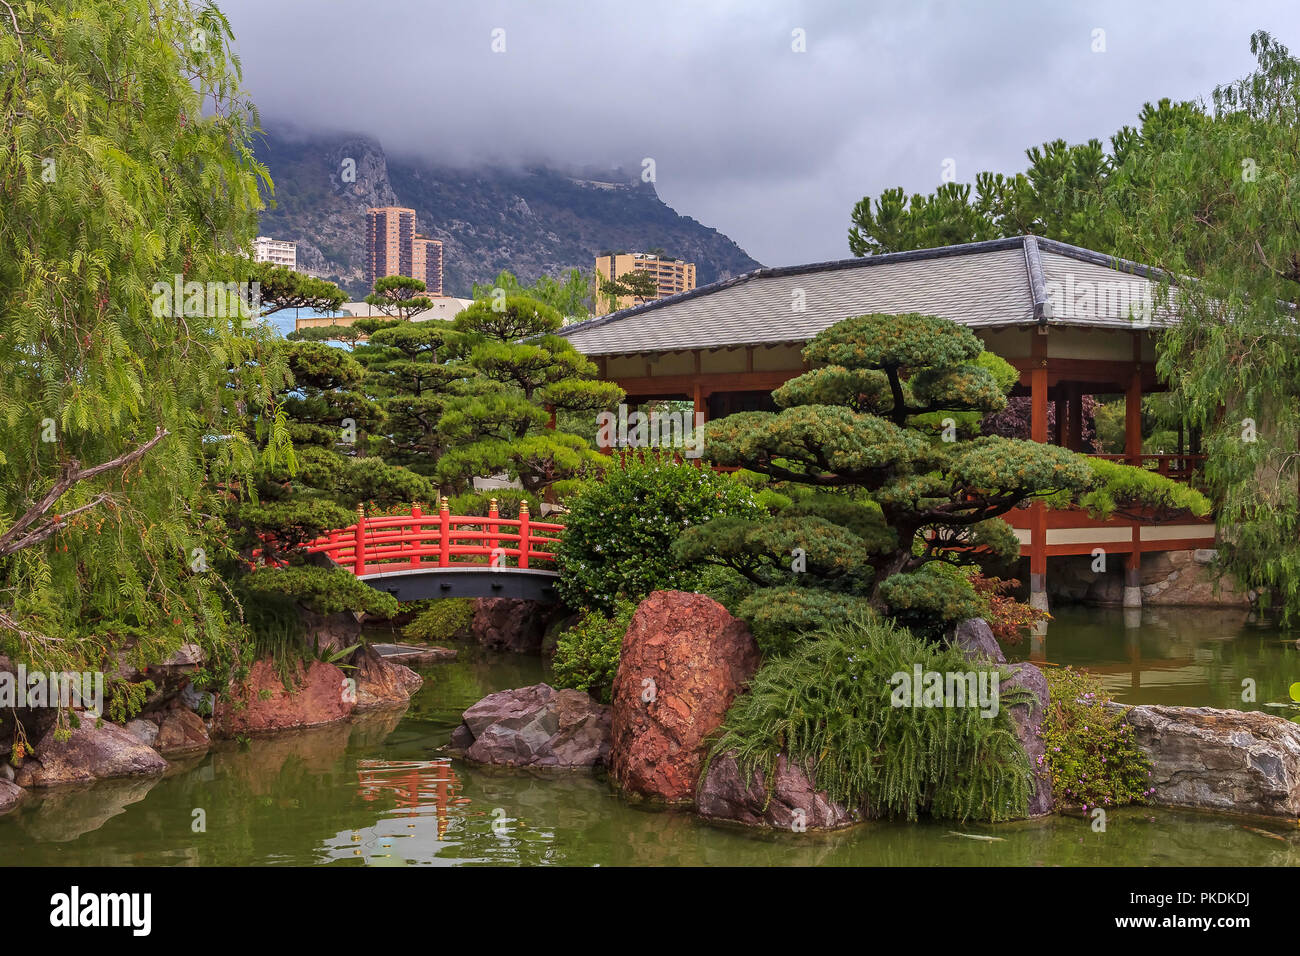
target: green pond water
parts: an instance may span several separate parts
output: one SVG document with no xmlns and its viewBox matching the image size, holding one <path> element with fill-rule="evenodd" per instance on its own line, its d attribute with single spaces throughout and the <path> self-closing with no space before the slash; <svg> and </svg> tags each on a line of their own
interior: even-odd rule
<svg viewBox="0 0 1300 956">
<path fill-rule="evenodd" d="M 477 864 L 614 865 L 1285 865 L 1300 863 L 1300 832 L 1280 826 L 1255 831 L 1224 817 L 1140 808 L 1111 811 L 1105 833 L 1095 833 L 1084 819 L 1063 817 L 1000 826 L 870 823 L 835 834 L 761 833 L 704 824 L 689 813 L 650 810 L 623 803 L 600 777 L 486 770 L 439 754 L 464 709 L 491 691 L 534 683 L 548 676 L 542 661 L 461 647 L 458 660 L 425 669 L 426 684 L 405 713 L 222 747 L 160 779 L 102 783 L 85 789 L 52 791 L 0 821 L 0 865 L 301 865 L 380 866 Z M 1265 703 L 1285 700 L 1289 684 L 1300 679 L 1300 652 L 1279 633 L 1248 628 L 1241 614 L 1186 610 L 1129 614 L 1118 610 L 1062 609 L 1043 639 L 1022 644 L 1011 657 L 1087 666 L 1104 675 L 1109 690 L 1122 701 L 1265 709 Z M 1256 702 L 1241 701 L 1243 678 L 1256 681 Z M 997 843 L 969 839 L 952 832 L 997 836 Z"/>
</svg>

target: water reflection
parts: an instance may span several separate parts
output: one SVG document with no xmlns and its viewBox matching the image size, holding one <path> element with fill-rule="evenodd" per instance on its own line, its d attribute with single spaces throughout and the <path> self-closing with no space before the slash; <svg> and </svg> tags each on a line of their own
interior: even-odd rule
<svg viewBox="0 0 1300 956">
<path fill-rule="evenodd" d="M 1280 711 L 1265 704 L 1288 700 L 1288 686 L 1300 678 L 1300 655 L 1292 641 L 1277 630 L 1253 625 L 1246 611 L 1213 609 L 1133 609 L 1064 607 L 1056 609 L 1044 635 L 1032 636 L 1008 654 L 1009 659 L 1083 667 L 1101 676 L 1107 691 L 1124 703 L 1146 703 Z"/>
<path fill-rule="evenodd" d="M 44 865 L 307 865 L 366 866 L 521 864 L 601 866 L 620 865 L 1292 865 L 1300 862 L 1300 834 L 1293 828 L 1143 808 L 1114 810 L 1105 833 L 1093 833 L 1087 820 L 1065 817 L 1001 826 L 876 822 L 833 834 L 770 833 L 706 824 L 688 812 L 654 810 L 626 803 L 602 777 L 585 773 L 512 772 L 479 767 L 440 753 L 465 708 L 492 691 L 547 679 L 545 664 L 537 658 L 489 654 L 462 646 L 460 659 L 426 668 L 426 683 L 405 713 L 374 713 L 361 720 L 237 745 L 229 743 L 165 776 L 41 794 L 26 808 L 0 820 L 0 863 Z M 1128 628 L 1123 610 L 1061 609 L 1041 639 L 1028 640 L 1008 656 L 1094 667 L 1120 700 L 1255 707 L 1284 696 L 1289 682 L 1300 679 L 1300 653 L 1279 635 L 1245 628 L 1239 616 L 1197 611 L 1143 613 L 1139 628 Z M 1260 685 L 1257 705 L 1240 703 L 1241 679 L 1254 676 Z M 1002 842 L 986 843 L 951 835 L 951 831 L 997 835 Z M 207 826 L 199 833 L 192 827 L 194 809 L 204 809 Z"/>
</svg>

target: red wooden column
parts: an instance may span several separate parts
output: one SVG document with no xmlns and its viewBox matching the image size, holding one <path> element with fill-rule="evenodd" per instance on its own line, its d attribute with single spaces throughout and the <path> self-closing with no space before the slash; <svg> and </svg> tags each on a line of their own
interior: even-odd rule
<svg viewBox="0 0 1300 956">
<path fill-rule="evenodd" d="M 529 565 L 530 516 L 527 500 L 520 502 L 519 519 L 519 554 L 517 566 L 521 569 L 527 569 Z"/>
<path fill-rule="evenodd" d="M 450 525 L 449 502 L 447 496 L 441 496 L 440 501 L 439 515 L 440 543 L 439 566 L 447 568 L 450 564 Z"/>
<path fill-rule="evenodd" d="M 1126 428 L 1125 449 L 1126 463 L 1140 467 L 1142 462 L 1141 410 L 1142 390 L 1142 341 L 1140 332 L 1133 332 L 1133 365 L 1126 393 Z M 1141 570 L 1140 529 L 1137 522 L 1131 522 L 1131 549 L 1125 564 L 1125 583 L 1123 598 L 1123 607 L 1141 607 Z"/>
<path fill-rule="evenodd" d="M 1125 454 L 1127 463 L 1138 466 L 1141 462 L 1142 447 L 1141 426 L 1142 375 L 1140 360 L 1135 359 L 1134 366 L 1126 392 L 1126 423 Z"/>
<path fill-rule="evenodd" d="M 1045 444 L 1048 439 L 1047 413 L 1048 409 L 1048 366 L 1046 329 L 1040 329 L 1032 336 L 1030 381 L 1031 395 L 1031 440 Z M 1030 605 L 1044 610 L 1048 608 L 1046 585 L 1046 507 L 1042 501 L 1034 501 L 1030 507 Z"/>
</svg>

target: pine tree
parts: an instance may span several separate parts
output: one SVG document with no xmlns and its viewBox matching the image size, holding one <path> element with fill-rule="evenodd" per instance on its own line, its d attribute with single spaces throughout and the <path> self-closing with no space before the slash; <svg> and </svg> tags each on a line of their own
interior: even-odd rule
<svg viewBox="0 0 1300 956">
<path fill-rule="evenodd" d="M 528 297 L 507 297 L 503 300 L 476 302 L 453 319 L 447 354 L 473 371 L 474 379 L 463 394 L 448 399 L 437 429 L 450 448 L 438 461 L 437 476 L 460 491 L 474 478 L 502 473 L 519 480 L 528 493 L 540 496 L 552 491 L 562 495 L 576 478 L 607 466 L 607 458 L 595 451 L 584 436 L 549 425 L 554 412 L 594 415 L 617 404 L 625 394 L 617 385 L 596 380 L 597 368 L 566 340 L 553 334 L 563 323 L 558 311 Z"/>
</svg>

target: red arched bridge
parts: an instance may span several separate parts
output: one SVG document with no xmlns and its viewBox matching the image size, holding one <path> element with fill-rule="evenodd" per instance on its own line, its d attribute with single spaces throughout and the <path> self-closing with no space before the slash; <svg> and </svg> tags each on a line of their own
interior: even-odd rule
<svg viewBox="0 0 1300 956">
<path fill-rule="evenodd" d="M 562 524 L 534 521 L 523 502 L 517 519 L 499 517 L 496 499 L 492 499 L 488 516 L 451 516 L 445 496 L 437 513 L 425 514 L 417 503 L 405 514 L 366 517 L 359 506 L 357 523 L 328 533 L 306 545 L 307 552 L 322 554 L 375 588 L 393 595 L 400 601 L 455 597 L 505 597 L 555 601 L 554 547 L 559 541 Z"/>
</svg>

